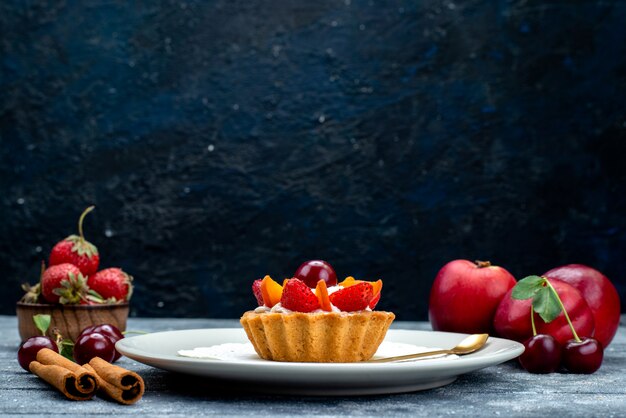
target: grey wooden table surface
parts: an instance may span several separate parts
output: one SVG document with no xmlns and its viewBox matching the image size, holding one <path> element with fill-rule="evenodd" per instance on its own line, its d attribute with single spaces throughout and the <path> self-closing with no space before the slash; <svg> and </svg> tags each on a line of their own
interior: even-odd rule
<svg viewBox="0 0 626 418">
<path fill-rule="evenodd" d="M 41 380 L 21 369 L 16 359 L 19 342 L 16 317 L 0 316 L 0 356 L 2 360 L 0 386 L 0 413 L 7 416 L 107 415 L 186 416 L 214 415 L 219 416 L 489 416 L 626 416 L 626 327 L 621 326 L 613 342 L 606 351 L 603 366 L 594 375 L 575 375 L 563 374 L 535 375 L 525 372 L 513 361 L 462 376 L 453 384 L 441 388 L 420 392 L 379 396 L 341 397 L 315 397 L 260 395 L 231 389 L 225 390 L 219 384 L 208 379 L 191 378 L 155 369 L 126 358 L 120 360 L 118 365 L 138 372 L 146 380 L 146 392 L 143 399 L 133 406 L 122 406 L 98 398 L 82 402 L 69 401 Z M 128 328 L 135 330 L 156 331 L 200 328 L 239 327 L 238 320 L 180 319 L 140 319 L 130 318 Z M 398 322 L 392 324 L 395 329 L 431 329 L 427 322 Z"/>
</svg>

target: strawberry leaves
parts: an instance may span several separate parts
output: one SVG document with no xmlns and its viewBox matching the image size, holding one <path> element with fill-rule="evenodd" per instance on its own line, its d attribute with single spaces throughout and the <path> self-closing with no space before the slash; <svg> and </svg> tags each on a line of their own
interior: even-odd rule
<svg viewBox="0 0 626 418">
<path fill-rule="evenodd" d="M 86 256 L 89 258 L 93 257 L 94 255 L 98 255 L 98 251 L 96 246 L 85 240 L 83 237 L 75 235 L 71 235 L 64 239 L 72 243 L 72 252 L 76 253 L 80 256 Z"/>
<path fill-rule="evenodd" d="M 41 264 L 40 281 L 36 284 L 32 286 L 28 283 L 24 283 L 20 286 L 24 292 L 26 292 L 19 302 L 28 303 L 38 303 L 40 299 L 41 293 L 41 279 L 44 273 L 46 268 L 45 261 L 42 260 Z"/>
<path fill-rule="evenodd" d="M 31 285 L 27 283 L 23 283 L 21 287 L 25 293 L 19 302 L 28 303 L 38 303 L 40 298 L 41 292 L 41 287 L 40 283 L 31 286 Z"/>
<path fill-rule="evenodd" d="M 99 293 L 92 289 L 89 289 L 84 297 L 83 301 L 88 303 L 92 302 L 96 304 L 103 304 L 107 303 L 109 304 L 113 304 L 119 302 L 114 298 L 112 298 L 104 299 Z"/>
<path fill-rule="evenodd" d="M 87 300 L 87 294 L 89 290 L 87 286 L 87 279 L 81 274 L 68 273 L 67 278 L 60 282 L 61 287 L 54 289 L 53 293 L 59 296 L 59 302 L 62 304 L 78 304 L 83 300 Z"/>
</svg>

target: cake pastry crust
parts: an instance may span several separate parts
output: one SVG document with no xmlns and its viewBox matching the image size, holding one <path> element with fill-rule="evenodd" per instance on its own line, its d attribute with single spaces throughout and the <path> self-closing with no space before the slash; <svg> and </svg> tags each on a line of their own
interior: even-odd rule
<svg viewBox="0 0 626 418">
<path fill-rule="evenodd" d="M 394 313 L 381 311 L 333 312 L 318 312 L 312 313 L 292 312 L 288 313 L 272 312 L 257 313 L 253 311 L 246 311 L 240 320 L 250 341 L 261 358 L 268 360 L 290 362 L 356 362 L 368 360 L 373 356 L 383 340 L 390 325 L 395 318 Z"/>
</svg>

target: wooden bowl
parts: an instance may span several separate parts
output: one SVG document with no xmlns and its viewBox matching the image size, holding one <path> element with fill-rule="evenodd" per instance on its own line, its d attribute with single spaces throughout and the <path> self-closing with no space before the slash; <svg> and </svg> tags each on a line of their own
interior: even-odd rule
<svg viewBox="0 0 626 418">
<path fill-rule="evenodd" d="M 46 314 L 51 316 L 51 322 L 48 335 L 52 336 L 51 331 L 56 327 L 64 338 L 69 338 L 74 342 L 84 328 L 92 325 L 107 324 L 115 325 L 120 331 L 125 331 L 129 310 L 129 303 L 102 305 L 59 305 L 35 304 L 18 302 L 16 308 L 19 331 L 22 341 L 34 336 L 41 335 L 31 318 L 37 314 Z"/>
</svg>

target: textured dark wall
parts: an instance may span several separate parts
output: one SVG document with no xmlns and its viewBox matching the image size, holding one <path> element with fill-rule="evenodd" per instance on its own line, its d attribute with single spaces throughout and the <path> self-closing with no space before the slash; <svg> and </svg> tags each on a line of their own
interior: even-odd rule
<svg viewBox="0 0 626 418">
<path fill-rule="evenodd" d="M 490 259 L 520 277 L 569 262 L 589 263 L 608 274 L 625 297 L 626 209 L 626 2 L 620 1 L 348 1 L 178 1 L 174 2 L 76 1 L 41 4 L 8 0 L 0 4 L 0 193 L 0 268 L 3 276 L 2 313 L 12 313 L 21 281 L 36 281 L 40 263 L 55 242 L 74 231 L 77 215 L 90 203 L 98 207 L 86 222 L 87 237 L 99 247 L 103 266 L 121 266 L 137 278 L 133 315 L 235 317 L 253 304 L 250 282 L 268 273 L 280 279 L 291 274 L 303 259 L 320 258 L 330 261 L 341 276 L 385 280 L 385 293 L 379 307 L 394 310 L 400 319 L 425 319 L 430 284 L 440 266 L 453 258 Z"/>
</svg>

